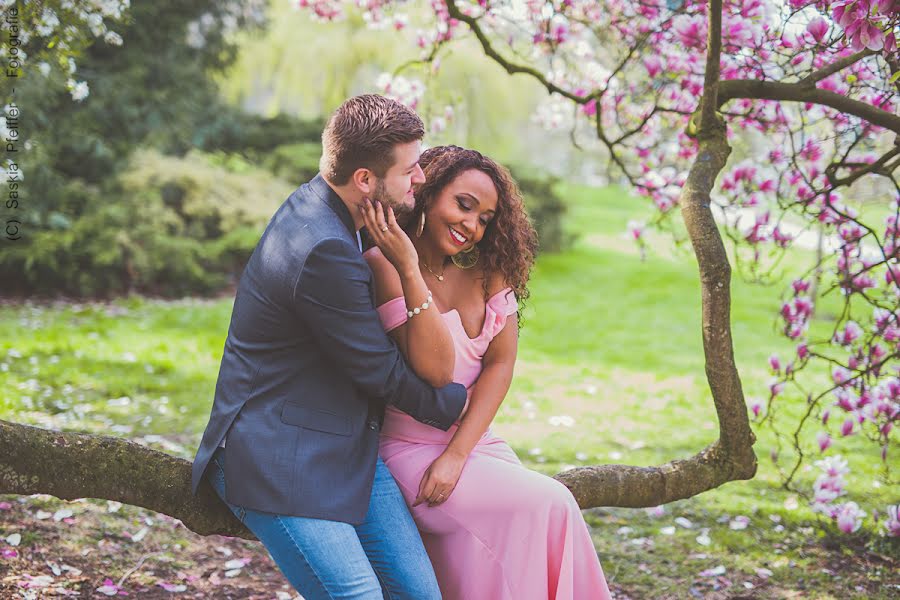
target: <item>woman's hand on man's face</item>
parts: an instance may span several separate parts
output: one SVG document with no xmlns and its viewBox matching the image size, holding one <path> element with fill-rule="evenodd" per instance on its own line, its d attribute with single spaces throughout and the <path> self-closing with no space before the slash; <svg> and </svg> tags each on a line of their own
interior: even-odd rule
<svg viewBox="0 0 900 600">
<path fill-rule="evenodd" d="M 368 232 L 382 253 L 401 275 L 406 274 L 413 270 L 418 271 L 418 256 L 414 246 L 405 232 L 398 224 L 392 208 L 388 206 L 386 209 L 379 201 L 373 202 L 366 197 L 360 207 Z"/>
</svg>

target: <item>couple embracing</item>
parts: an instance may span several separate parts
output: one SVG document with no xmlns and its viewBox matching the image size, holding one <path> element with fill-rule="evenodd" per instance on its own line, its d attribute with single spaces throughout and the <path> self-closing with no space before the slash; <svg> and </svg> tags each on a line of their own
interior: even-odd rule
<svg viewBox="0 0 900 600">
<path fill-rule="evenodd" d="M 506 169 L 478 152 L 448 145 L 419 151 L 424 129 L 421 119 L 408 107 L 374 94 L 348 99 L 331 117 L 324 131 L 320 174 L 294 192 L 272 217 L 239 282 L 209 422 L 193 465 L 194 491 L 205 477 L 230 509 L 262 542 L 291 584 L 308 600 L 329 599 L 489 600 L 608 599 L 610 595 L 581 511 L 566 486 L 524 467 L 509 446 L 489 429 L 510 384 L 517 348 L 517 299 L 525 296 L 536 243 L 517 188 Z M 360 229 L 366 231 L 373 246 L 364 253 Z"/>
</svg>

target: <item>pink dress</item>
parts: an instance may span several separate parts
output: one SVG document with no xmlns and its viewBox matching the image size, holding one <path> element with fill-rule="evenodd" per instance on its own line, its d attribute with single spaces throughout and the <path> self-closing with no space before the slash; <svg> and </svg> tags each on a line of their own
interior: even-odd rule
<svg viewBox="0 0 900 600">
<path fill-rule="evenodd" d="M 434 567 L 444 600 L 609 600 L 611 596 L 587 527 L 573 494 L 558 481 L 524 467 L 508 444 L 488 430 L 470 454 L 454 492 L 446 502 L 433 508 L 425 504 L 410 508 Z M 447 433 L 420 423 L 390 406 L 386 413 L 379 452 L 398 483 L 408 505 L 412 505 L 425 470 L 444 450 L 459 425 L 453 425 Z M 443 313 L 457 349 L 454 380 L 471 388 L 482 370 L 482 358 L 491 340 L 502 330 L 509 316 L 517 312 L 517 300 L 509 287 L 487 300 L 483 329 L 476 339 L 468 338 L 456 309 Z M 405 301 L 401 296 L 377 307 L 385 329 L 389 331 L 407 321 Z"/>
</svg>

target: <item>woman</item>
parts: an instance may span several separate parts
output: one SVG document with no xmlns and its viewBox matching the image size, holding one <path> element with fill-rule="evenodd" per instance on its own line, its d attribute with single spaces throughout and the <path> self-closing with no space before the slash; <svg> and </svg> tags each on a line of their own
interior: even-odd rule
<svg viewBox="0 0 900 600">
<path fill-rule="evenodd" d="M 437 384 L 451 378 L 469 387 L 469 403 L 459 422 L 446 432 L 421 424 L 398 410 L 387 408 L 379 452 L 397 481 L 410 508 L 435 569 L 443 597 L 449 600 L 610 599 L 610 594 L 582 514 L 570 491 L 556 480 L 524 468 L 510 447 L 488 429 L 510 385 L 517 348 L 517 300 L 528 297 L 527 284 L 536 246 L 536 236 L 528 220 L 517 187 L 506 170 L 482 154 L 450 145 L 426 150 L 419 160 L 427 181 L 415 189 L 416 204 L 405 236 L 389 210 L 386 218 L 378 205 L 362 208 L 376 246 L 365 254 L 374 274 L 378 309 L 386 328 L 417 373 Z M 410 239 L 418 255 L 421 275 L 428 289 L 426 302 L 407 303 L 399 274 L 386 257 L 409 247 Z"/>
</svg>

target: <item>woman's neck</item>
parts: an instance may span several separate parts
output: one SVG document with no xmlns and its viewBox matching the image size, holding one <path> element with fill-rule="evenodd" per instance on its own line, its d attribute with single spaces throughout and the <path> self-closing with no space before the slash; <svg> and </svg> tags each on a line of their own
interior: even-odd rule
<svg viewBox="0 0 900 600">
<path fill-rule="evenodd" d="M 442 274 L 444 270 L 444 265 L 446 258 L 445 254 L 428 242 L 427 238 L 414 238 L 412 240 L 418 255 L 420 263 L 427 266 L 426 270 L 430 269 L 433 273 Z"/>
</svg>

